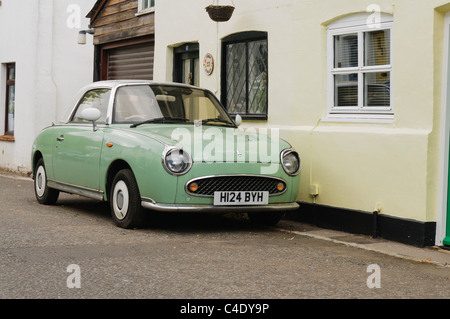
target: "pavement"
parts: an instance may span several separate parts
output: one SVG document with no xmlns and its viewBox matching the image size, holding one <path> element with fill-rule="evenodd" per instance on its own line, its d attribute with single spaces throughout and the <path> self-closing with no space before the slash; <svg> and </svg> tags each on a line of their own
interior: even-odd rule
<svg viewBox="0 0 450 319">
<path fill-rule="evenodd" d="M 413 261 L 419 263 L 433 264 L 441 267 L 450 268 L 450 250 L 443 249 L 442 247 L 433 246 L 422 248 L 416 247 L 379 238 L 373 238 L 369 236 L 353 234 L 332 230 L 326 229 L 303 223 L 287 220 L 281 220 L 275 229 L 279 231 L 294 235 L 310 237 L 369 251 L 373 251 L 395 257 Z M 0 177 L 10 178 L 19 180 L 32 181 L 28 174 L 11 172 L 0 170 Z"/>
<path fill-rule="evenodd" d="M 433 264 L 441 267 L 450 268 L 450 250 L 435 246 L 420 248 L 379 238 L 373 238 L 369 236 L 353 234 L 337 231 L 325 229 L 302 223 L 292 221 L 282 220 L 277 224 L 277 230 L 295 235 L 310 237 L 361 249 L 380 253 L 399 258 L 410 260 L 419 263 Z"/>
</svg>

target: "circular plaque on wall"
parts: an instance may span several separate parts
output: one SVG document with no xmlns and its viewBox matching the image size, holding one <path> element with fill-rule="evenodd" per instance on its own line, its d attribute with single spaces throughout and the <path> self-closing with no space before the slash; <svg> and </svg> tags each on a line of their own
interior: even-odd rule
<svg viewBox="0 0 450 319">
<path fill-rule="evenodd" d="M 214 69 L 214 60 L 212 54 L 208 53 L 207 53 L 204 58 L 203 62 L 203 66 L 206 74 L 209 76 L 213 73 Z"/>
</svg>

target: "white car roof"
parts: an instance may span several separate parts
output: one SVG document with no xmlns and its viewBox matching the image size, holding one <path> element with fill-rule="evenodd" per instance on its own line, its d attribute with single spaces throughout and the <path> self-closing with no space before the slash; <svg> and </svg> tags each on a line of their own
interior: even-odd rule
<svg viewBox="0 0 450 319">
<path fill-rule="evenodd" d="M 193 87 L 193 86 L 185 84 L 172 82 L 160 82 L 148 80 L 106 80 L 102 81 L 97 81 L 89 84 L 85 86 L 82 90 L 83 91 L 89 90 L 95 88 L 103 87 L 104 88 L 112 88 L 123 85 L 143 84 L 164 85 L 168 85 L 184 87 Z M 196 87 L 196 88 L 201 89 L 201 88 Z"/>
<path fill-rule="evenodd" d="M 81 98 L 87 91 L 92 90 L 98 88 L 107 88 L 112 90 L 117 87 L 123 85 L 145 84 L 152 85 L 166 85 L 183 87 L 190 88 L 203 89 L 201 88 L 186 84 L 173 82 L 160 82 L 148 80 L 105 80 L 101 81 L 97 81 L 86 85 L 78 91 L 69 107 L 67 109 L 61 120 L 62 122 L 66 123 Z"/>
</svg>

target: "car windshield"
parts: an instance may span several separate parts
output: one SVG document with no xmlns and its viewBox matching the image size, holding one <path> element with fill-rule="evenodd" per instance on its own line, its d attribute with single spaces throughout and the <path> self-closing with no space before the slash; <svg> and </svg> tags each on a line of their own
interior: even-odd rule
<svg viewBox="0 0 450 319">
<path fill-rule="evenodd" d="M 113 123 L 122 124 L 129 124 L 133 127 L 144 124 L 157 123 L 167 123 L 172 124 L 201 122 L 202 124 L 209 125 L 236 126 L 235 125 L 218 101 L 210 92 L 200 89 L 166 85 L 131 85 L 118 88 L 115 98 L 114 106 Z"/>
</svg>

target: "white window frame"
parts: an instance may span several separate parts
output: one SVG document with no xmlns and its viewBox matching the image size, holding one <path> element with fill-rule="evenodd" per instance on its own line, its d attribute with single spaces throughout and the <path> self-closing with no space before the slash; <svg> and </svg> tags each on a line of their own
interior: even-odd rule
<svg viewBox="0 0 450 319">
<path fill-rule="evenodd" d="M 138 11 L 136 15 L 140 15 L 150 13 L 155 11 L 155 5 L 153 6 L 151 6 L 150 0 L 148 0 L 149 2 L 149 7 L 145 8 L 144 7 L 144 1 L 146 0 L 138 0 Z M 155 0 L 155 4 L 156 4 L 156 0 Z"/>
<path fill-rule="evenodd" d="M 323 120 L 336 121 L 383 122 L 392 122 L 394 117 L 393 92 L 393 47 L 392 43 L 393 35 L 393 20 L 391 15 L 384 14 L 380 14 L 380 20 L 375 24 L 368 23 L 371 15 L 363 13 L 348 16 L 330 24 L 327 31 L 327 117 Z M 390 30 L 390 64 L 379 66 L 364 66 L 364 33 L 378 30 Z M 390 107 L 374 107 L 364 106 L 364 75 L 371 72 L 389 72 L 390 88 Z M 345 35 L 348 34 L 357 34 L 358 38 L 358 67 L 338 68 L 334 68 L 334 57 L 335 53 L 334 42 L 334 37 L 338 35 Z M 358 106 L 351 107 L 347 106 L 335 106 L 335 86 L 334 75 L 358 74 Z"/>
</svg>

